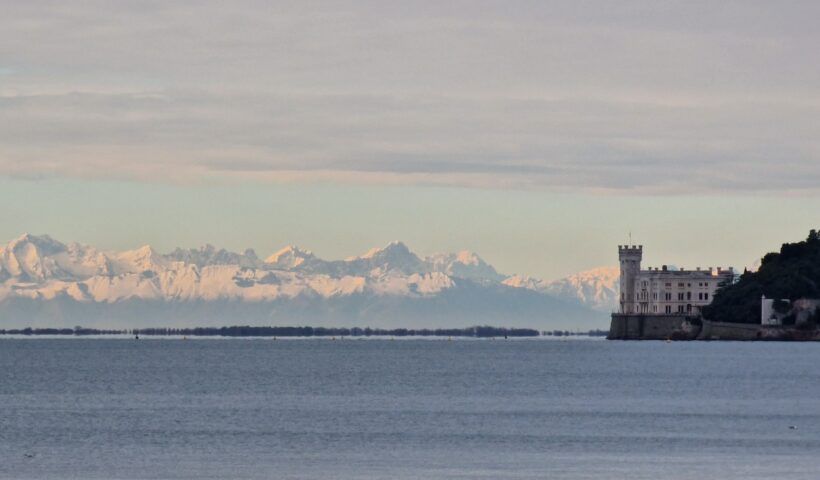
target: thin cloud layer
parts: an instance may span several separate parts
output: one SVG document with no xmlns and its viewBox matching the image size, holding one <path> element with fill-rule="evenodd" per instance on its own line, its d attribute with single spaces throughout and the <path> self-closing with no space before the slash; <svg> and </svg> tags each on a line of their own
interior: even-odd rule
<svg viewBox="0 0 820 480">
<path fill-rule="evenodd" d="M 438 184 L 643 192 L 814 191 L 820 183 L 820 64 L 812 61 L 820 36 L 812 21 L 820 11 L 815 3 L 692 2 L 384 2 L 270 4 L 266 2 L 125 3 L 85 2 L 79 4 L 20 2 L 5 7 L 0 28 L 0 174 L 18 176 L 74 176 L 94 178 L 134 178 L 146 181 L 187 181 L 225 177 L 260 180 Z"/>
</svg>

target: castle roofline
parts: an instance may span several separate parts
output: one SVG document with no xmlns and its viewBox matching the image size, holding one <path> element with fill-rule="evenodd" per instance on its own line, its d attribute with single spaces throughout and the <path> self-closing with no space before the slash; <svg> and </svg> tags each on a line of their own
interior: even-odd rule
<svg viewBox="0 0 820 480">
<path fill-rule="evenodd" d="M 700 273 L 706 275 L 710 275 L 717 276 L 715 275 L 734 274 L 734 268 L 729 266 L 726 270 L 721 267 L 714 268 L 709 266 L 707 270 L 699 267 L 693 270 L 680 267 L 673 270 L 669 269 L 667 265 L 663 265 L 662 267 L 649 267 L 640 271 L 642 273 L 680 274 L 695 274 Z"/>
</svg>

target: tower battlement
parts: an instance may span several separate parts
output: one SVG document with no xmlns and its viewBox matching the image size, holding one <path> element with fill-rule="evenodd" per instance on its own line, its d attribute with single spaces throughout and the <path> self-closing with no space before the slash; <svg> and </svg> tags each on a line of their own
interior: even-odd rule
<svg viewBox="0 0 820 480">
<path fill-rule="evenodd" d="M 619 258 L 623 264 L 624 261 L 630 261 L 637 262 L 638 266 L 637 270 L 640 270 L 640 264 L 642 257 L 643 245 L 618 245 Z M 638 272 L 634 272 L 637 274 Z"/>
</svg>

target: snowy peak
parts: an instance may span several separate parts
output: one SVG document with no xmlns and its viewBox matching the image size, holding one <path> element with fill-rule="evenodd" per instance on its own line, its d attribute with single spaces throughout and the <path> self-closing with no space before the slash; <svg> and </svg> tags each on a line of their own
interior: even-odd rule
<svg viewBox="0 0 820 480">
<path fill-rule="evenodd" d="M 499 273 L 476 254 L 467 250 L 452 254 L 441 254 L 428 257 L 426 260 L 432 271 L 440 272 L 456 278 L 463 278 L 484 283 L 497 282 L 502 281 L 505 277 Z"/>
<path fill-rule="evenodd" d="M 428 271 L 427 267 L 421 259 L 409 250 L 405 244 L 399 241 L 393 241 L 384 247 L 371 249 L 362 256 L 349 258 L 345 261 L 353 272 L 362 273 L 366 271 L 370 271 L 377 270 L 384 273 L 393 271 L 405 274 L 420 273 L 425 273 Z"/>
<path fill-rule="evenodd" d="M 83 245 L 75 242 L 68 245 L 65 254 L 56 256 L 57 261 L 65 272 L 69 273 L 72 278 L 86 278 L 98 275 L 106 276 L 115 274 L 115 270 L 114 265 L 110 258 L 104 253 L 91 246 Z"/>
<path fill-rule="evenodd" d="M 486 263 L 477 255 L 473 252 L 465 250 L 457 253 L 456 256 L 456 261 L 464 265 L 478 266 Z"/>
<path fill-rule="evenodd" d="M 358 257 L 353 258 L 366 259 L 370 259 L 383 258 L 391 256 L 401 256 L 412 255 L 408 247 L 400 241 L 392 241 L 382 248 L 373 248 L 364 254 Z"/>
<path fill-rule="evenodd" d="M 38 282 L 50 277 L 62 277 L 63 273 L 58 264 L 48 256 L 59 254 L 66 250 L 66 246 L 46 235 L 37 236 L 29 234 L 25 234 L 8 243 L 5 248 L 0 248 L 0 279 L 12 277 L 24 282 Z"/>
<path fill-rule="evenodd" d="M 581 282 L 595 282 L 604 284 L 608 286 L 616 286 L 620 275 L 620 270 L 618 266 L 605 266 L 583 271 L 566 278 L 571 279 Z"/>
<path fill-rule="evenodd" d="M 147 271 L 157 272 L 166 268 L 169 262 L 149 245 L 145 245 L 137 249 L 120 253 L 115 257 L 119 264 L 120 270 L 131 273 L 139 273 Z"/>
<path fill-rule="evenodd" d="M 316 258 L 311 251 L 301 249 L 296 246 L 287 246 L 265 259 L 265 264 L 277 269 L 289 270 L 305 266 L 309 262 Z"/>
<path fill-rule="evenodd" d="M 367 260 L 377 262 L 385 262 L 396 261 L 400 262 L 409 260 L 414 261 L 419 261 L 418 257 L 410 251 L 408 247 L 403 243 L 399 241 L 393 241 L 382 248 L 375 248 L 371 249 L 361 256 L 351 258 L 350 261 L 361 260 Z"/>
<path fill-rule="evenodd" d="M 610 312 L 617 306 L 619 293 L 620 269 L 616 266 L 609 266 L 587 270 L 547 284 L 544 289 L 545 292 L 556 296 L 574 297 L 584 304 L 596 310 L 604 312 Z"/>
<path fill-rule="evenodd" d="M 31 247 L 37 250 L 40 255 L 51 255 L 65 250 L 66 246 L 50 237 L 49 235 L 34 235 L 26 233 L 13 240 L 7 245 L 6 249 L 11 250 L 19 250 Z"/>
<path fill-rule="evenodd" d="M 536 291 L 545 290 L 548 283 L 542 280 L 528 276 L 512 275 L 503 280 L 502 283 L 507 286 L 515 288 L 522 288 Z"/>
<path fill-rule="evenodd" d="M 218 249 L 212 245 L 208 244 L 198 249 L 184 249 L 178 248 L 166 256 L 169 260 L 193 264 L 200 268 L 212 265 L 239 265 L 243 267 L 254 267 L 259 264 L 259 260 L 255 252 L 251 249 L 247 249 L 241 254 L 229 251 L 222 248 Z"/>
</svg>

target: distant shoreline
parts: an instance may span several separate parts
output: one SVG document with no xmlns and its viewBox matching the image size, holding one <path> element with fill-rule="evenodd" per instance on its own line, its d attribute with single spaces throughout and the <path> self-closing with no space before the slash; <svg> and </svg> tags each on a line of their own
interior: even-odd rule
<svg viewBox="0 0 820 480">
<path fill-rule="evenodd" d="M 540 331 L 529 328 L 509 328 L 482 326 L 464 328 L 414 329 L 399 328 L 395 329 L 310 327 L 295 327 L 289 326 L 273 327 L 227 326 L 221 327 L 170 328 L 120 329 L 97 329 L 77 327 L 73 328 L 40 328 L 0 329 L 0 336 L 12 335 L 17 336 L 125 336 L 224 337 L 402 337 L 470 337 L 474 338 L 545 337 L 583 336 L 594 337 L 606 337 L 608 330 L 571 331 L 561 330 Z"/>
</svg>

